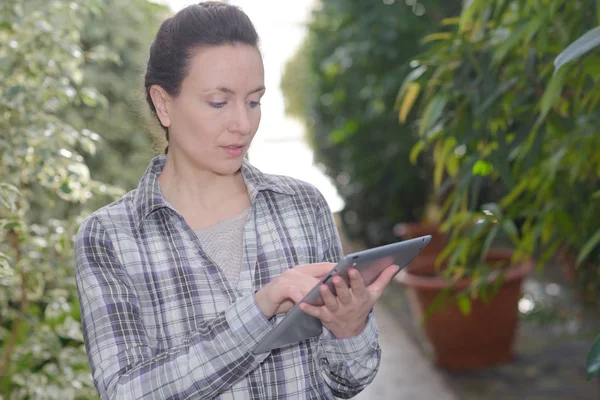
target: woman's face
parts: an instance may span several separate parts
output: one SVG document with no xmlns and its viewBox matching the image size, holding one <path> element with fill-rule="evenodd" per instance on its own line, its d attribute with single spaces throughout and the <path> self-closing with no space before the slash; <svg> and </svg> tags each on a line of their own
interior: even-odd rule
<svg viewBox="0 0 600 400">
<path fill-rule="evenodd" d="M 256 48 L 246 45 L 226 45 L 198 49 L 191 61 L 188 75 L 182 83 L 180 94 L 174 98 L 169 98 L 166 105 L 169 127 L 169 153 L 178 158 L 182 157 L 199 168 L 223 175 L 234 174 L 240 167 L 244 156 L 258 128 L 261 117 L 260 101 L 265 91 L 262 57 Z"/>
</svg>

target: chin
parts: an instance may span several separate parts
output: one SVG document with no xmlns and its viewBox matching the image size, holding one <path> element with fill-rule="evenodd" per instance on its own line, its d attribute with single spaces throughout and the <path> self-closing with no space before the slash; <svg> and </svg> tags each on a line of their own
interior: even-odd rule
<svg viewBox="0 0 600 400">
<path fill-rule="evenodd" d="M 243 161 L 243 156 L 242 158 L 223 161 L 214 164 L 211 169 L 216 173 L 220 175 L 233 175 L 239 171 L 242 165 Z"/>
</svg>

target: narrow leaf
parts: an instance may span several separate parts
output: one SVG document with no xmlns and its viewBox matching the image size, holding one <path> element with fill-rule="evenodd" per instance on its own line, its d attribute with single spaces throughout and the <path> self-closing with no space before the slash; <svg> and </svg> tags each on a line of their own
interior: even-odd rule
<svg viewBox="0 0 600 400">
<path fill-rule="evenodd" d="M 479 9 L 481 1 L 479 0 L 475 0 L 470 2 L 469 2 L 467 7 L 463 11 L 460 16 L 459 29 L 462 33 L 466 30 L 467 26 L 470 26 L 473 21 L 475 16 Z"/>
<path fill-rule="evenodd" d="M 483 245 L 481 253 L 482 260 L 485 260 L 485 258 L 489 250 L 499 231 L 500 227 L 499 225 L 495 225 L 490 231 L 487 236 Z"/>
<path fill-rule="evenodd" d="M 447 97 L 442 94 L 438 94 L 428 103 L 421 119 L 419 129 L 419 134 L 422 136 L 437 123 L 446 105 L 447 101 Z"/>
<path fill-rule="evenodd" d="M 421 86 L 415 82 L 411 82 L 408 86 L 405 94 L 403 98 L 401 106 L 399 112 L 399 120 L 401 124 L 404 124 L 408 115 L 414 104 L 419 94 Z"/>
<path fill-rule="evenodd" d="M 598 336 L 594 342 L 590 351 L 587 357 L 587 379 L 588 381 L 594 378 L 600 378 L 600 336 Z"/>
<path fill-rule="evenodd" d="M 516 77 L 505 82 L 501 85 L 476 109 L 475 114 L 479 115 L 489 108 L 489 106 L 493 104 L 501 95 L 505 93 L 513 87 L 520 79 Z"/>
<path fill-rule="evenodd" d="M 413 147 L 410 152 L 409 159 L 412 164 L 415 164 L 419 155 L 424 150 L 425 146 L 425 142 L 421 141 L 418 141 Z"/>
<path fill-rule="evenodd" d="M 564 68 L 560 70 L 551 79 L 540 101 L 540 116 L 537 122 L 541 122 L 544 120 L 551 108 L 556 102 L 560 96 L 562 92 L 566 78 L 568 70 L 568 68 Z"/>
<path fill-rule="evenodd" d="M 592 251 L 599 243 L 600 245 L 600 230 L 598 230 L 585 244 L 582 248 L 577 259 L 577 265 L 579 265 Z"/>
<path fill-rule="evenodd" d="M 495 64 L 499 64 L 510 51 L 513 50 L 519 40 L 523 35 L 523 33 L 528 24 L 524 22 L 517 27 L 513 31 L 502 43 L 497 49 L 492 57 Z"/>
<path fill-rule="evenodd" d="M 434 41 L 451 39 L 452 35 L 450 32 L 436 32 L 438 33 L 433 33 L 425 36 L 421 41 L 423 44 L 426 43 Z"/>
<path fill-rule="evenodd" d="M 586 53 L 600 44 L 600 26 L 595 28 L 594 28 L 583 35 L 572 43 L 554 59 L 555 74 L 559 71 L 562 66 Z"/>
<path fill-rule="evenodd" d="M 407 90 L 410 84 L 418 79 L 427 71 L 427 67 L 422 65 L 414 69 L 408 74 L 404 80 L 400 89 L 398 92 L 395 103 L 395 108 L 399 107 L 400 102 L 404 97 Z"/>
<path fill-rule="evenodd" d="M 471 311 L 472 307 L 471 298 L 470 300 L 469 296 L 463 293 L 463 294 L 459 295 L 457 299 L 459 308 L 463 315 L 469 315 Z"/>
<path fill-rule="evenodd" d="M 513 203 L 528 187 L 529 181 L 524 178 L 511 192 L 502 199 L 500 203 L 500 207 L 505 209 Z"/>
</svg>

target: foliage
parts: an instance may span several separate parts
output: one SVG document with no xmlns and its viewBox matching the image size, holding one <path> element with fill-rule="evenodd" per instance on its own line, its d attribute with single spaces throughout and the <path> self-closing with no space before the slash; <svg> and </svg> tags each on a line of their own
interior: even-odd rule
<svg viewBox="0 0 600 400">
<path fill-rule="evenodd" d="M 143 76 L 149 47 L 159 25 L 170 13 L 167 7 L 144 0 L 103 0 L 106 5 L 103 13 L 89 19 L 81 34 L 82 47 L 84 51 L 109 55 L 101 62 L 93 58 L 83 65 L 84 79 L 107 99 L 107 107 L 80 107 L 72 109 L 69 117 L 76 126 L 85 127 L 101 134 L 102 138 L 97 150 L 91 157 L 84 157 L 94 178 L 129 190 L 136 187 L 153 154 L 152 135 L 148 133 L 159 126 L 148 117 L 143 88 Z M 163 129 L 156 129 L 161 138 L 164 134 Z"/>
<path fill-rule="evenodd" d="M 397 88 L 409 71 L 408 61 L 420 48 L 420 38 L 434 29 L 437 21 L 459 10 L 460 1 L 444 1 L 414 2 L 409 6 L 403 2 L 330 0 L 319 2 L 308 26 L 308 36 L 295 57 L 287 64 L 282 83 L 288 113 L 302 119 L 306 126 L 316 160 L 332 180 L 345 203 L 343 213 L 346 231 L 352 237 L 358 236 L 369 245 L 395 241 L 392 231 L 393 224 L 421 219 L 430 194 L 429 179 L 430 175 L 429 160 L 422 156 L 414 166 L 409 161 L 409 152 L 415 142 L 415 138 L 407 127 L 398 133 L 398 110 L 394 110 Z"/>
<path fill-rule="evenodd" d="M 92 398 L 96 396 L 83 343 L 73 269 L 72 238 L 83 215 L 90 211 L 91 200 L 104 203 L 122 194 L 122 190 L 93 180 L 84 158 L 95 152 L 101 136 L 82 126 L 87 123 L 106 130 L 110 122 L 119 123 L 130 118 L 118 114 L 123 92 L 105 90 L 109 85 L 119 86 L 110 65 L 125 65 L 122 75 L 128 77 L 140 70 L 139 59 L 130 62 L 118 61 L 128 46 L 137 49 L 129 40 L 111 52 L 109 39 L 101 47 L 101 34 L 94 43 L 90 28 L 96 25 L 112 27 L 112 39 L 118 42 L 122 28 L 132 29 L 141 20 L 127 19 L 126 7 L 128 2 L 122 1 L 116 9 L 124 14 L 120 20 L 113 14 L 117 1 L 87 0 L 83 2 L 6 0 L 0 4 L 0 130 L 0 273 L 0 397 L 50 399 Z M 111 165 L 96 165 L 99 176 L 114 176 L 118 163 L 111 161 Z M 137 13 L 148 16 L 156 10 L 155 5 L 148 3 L 147 9 L 128 12 L 130 16 Z M 121 90 L 126 91 L 135 84 L 128 81 Z M 96 63 L 103 66 L 102 70 L 92 67 Z M 111 122 L 107 110 L 114 114 Z M 110 156 L 108 147 L 103 153 Z"/>
<path fill-rule="evenodd" d="M 593 378 L 600 378 L 600 334 L 596 339 L 594 343 L 591 348 L 587 358 L 587 379 L 589 380 Z"/>
<path fill-rule="evenodd" d="M 598 287 L 600 258 L 600 171 L 599 92 L 594 90 L 600 78 L 600 56 L 596 51 L 565 65 L 555 73 L 553 63 L 558 53 L 598 22 L 596 1 L 547 0 L 505 1 L 472 0 L 458 18 L 447 20 L 435 37 L 435 45 L 415 60 L 413 74 L 404 84 L 418 88 L 422 102 L 418 107 L 418 122 L 419 141 L 412 151 L 431 150 L 436 153 L 434 174 L 436 184 L 451 187 L 451 193 L 444 209 L 446 226 L 452 233 L 448 252 L 449 262 L 448 274 L 458 273 L 468 276 L 481 271 L 481 262 L 486 248 L 502 235 L 516 246 L 515 258 L 535 255 L 543 266 L 564 243 L 579 254 L 580 276 L 587 276 L 587 284 Z M 498 203 L 477 207 L 478 187 L 485 178 L 501 184 L 504 194 Z M 414 99 L 404 95 L 402 105 L 410 108 Z"/>
</svg>

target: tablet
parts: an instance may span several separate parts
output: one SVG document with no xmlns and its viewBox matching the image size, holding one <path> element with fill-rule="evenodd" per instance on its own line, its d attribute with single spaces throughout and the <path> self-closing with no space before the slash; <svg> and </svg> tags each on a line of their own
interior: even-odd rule
<svg viewBox="0 0 600 400">
<path fill-rule="evenodd" d="M 382 271 L 391 265 L 398 265 L 401 269 L 407 266 L 424 247 L 428 245 L 431 240 L 431 235 L 420 237 L 370 249 L 346 255 L 332 270 L 323 277 L 307 295 L 286 314 L 282 318 L 280 322 L 261 340 L 253 350 L 253 354 L 259 354 L 283 347 L 318 336 L 322 333 L 322 324 L 320 320 L 305 313 L 299 307 L 299 303 L 306 302 L 313 305 L 324 305 L 319 289 L 322 284 L 326 283 L 335 295 L 335 290 L 331 278 L 338 274 L 349 286 L 348 269 L 354 266 L 360 273 L 367 286 L 374 282 Z"/>
</svg>

